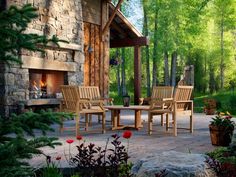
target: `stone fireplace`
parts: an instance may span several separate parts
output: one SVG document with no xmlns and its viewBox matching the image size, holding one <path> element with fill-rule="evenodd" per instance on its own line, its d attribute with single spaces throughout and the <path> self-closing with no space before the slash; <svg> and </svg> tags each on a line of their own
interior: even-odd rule
<svg viewBox="0 0 236 177">
<path fill-rule="evenodd" d="M 67 40 L 70 43 L 59 43 L 59 47 L 50 43 L 45 49 L 45 53 L 24 51 L 21 52 L 22 65 L 15 65 L 10 67 L 0 64 L 0 116 L 9 116 L 9 113 L 16 112 L 19 104 L 27 106 L 48 105 L 58 105 L 60 101 L 60 85 L 66 84 L 73 85 L 79 85 L 83 84 L 84 53 L 83 48 L 84 41 L 83 32 L 83 25 L 81 0 L 60 1 L 36 0 L 32 0 L 29 2 L 39 9 L 38 10 L 39 17 L 30 24 L 26 32 L 31 33 L 35 33 L 48 36 L 49 38 L 53 35 L 57 35 L 59 39 Z M 22 6 L 22 0 L 7 0 L 7 6 L 13 5 Z M 29 3 L 28 1 L 24 1 L 25 3 Z"/>
</svg>

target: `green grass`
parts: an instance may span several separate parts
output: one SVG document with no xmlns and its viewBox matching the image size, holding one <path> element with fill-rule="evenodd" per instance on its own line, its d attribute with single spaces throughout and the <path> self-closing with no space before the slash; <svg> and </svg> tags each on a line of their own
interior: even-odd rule
<svg viewBox="0 0 236 177">
<path fill-rule="evenodd" d="M 198 93 L 194 93 L 194 111 L 197 112 L 202 112 L 203 110 L 204 105 L 203 100 L 206 98 L 212 98 L 216 100 L 217 102 L 217 110 L 220 111 L 226 111 L 226 110 L 230 112 L 235 115 L 236 115 L 236 93 L 235 93 L 231 91 L 220 91 L 222 92 L 215 93 L 211 95 L 212 94 L 205 95 Z"/>
</svg>

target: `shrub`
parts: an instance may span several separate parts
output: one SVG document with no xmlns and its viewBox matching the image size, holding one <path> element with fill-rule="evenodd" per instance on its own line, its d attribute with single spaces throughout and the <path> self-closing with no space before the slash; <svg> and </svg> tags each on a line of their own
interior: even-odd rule
<svg viewBox="0 0 236 177">
<path fill-rule="evenodd" d="M 101 177 L 99 176 L 108 177 L 127 177 L 131 176 L 130 172 L 132 165 L 133 164 L 128 163 L 129 156 L 128 155 L 128 145 L 127 148 L 121 143 L 120 138 L 117 134 L 114 135 L 112 135 L 113 141 L 112 139 L 111 143 L 113 146 L 113 148 L 108 148 L 109 138 L 108 139 L 106 144 L 105 149 L 103 149 L 91 143 L 87 145 L 84 144 L 86 143 L 81 143 L 81 144 L 77 146 L 78 152 L 78 154 L 70 159 L 70 163 L 71 165 L 76 167 L 76 171 L 83 177 Z M 130 138 L 132 134 L 127 132 L 129 132 L 130 131 L 126 131 L 123 136 L 124 138 L 128 139 Z"/>
</svg>

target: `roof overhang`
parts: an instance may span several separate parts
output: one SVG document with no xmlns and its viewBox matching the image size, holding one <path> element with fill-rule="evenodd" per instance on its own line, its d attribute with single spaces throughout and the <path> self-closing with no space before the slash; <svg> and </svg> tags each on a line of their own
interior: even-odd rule
<svg viewBox="0 0 236 177">
<path fill-rule="evenodd" d="M 110 48 L 119 48 L 123 47 L 140 46 L 144 46 L 149 44 L 148 38 L 143 36 L 128 19 L 124 16 L 120 10 L 117 10 L 116 14 L 114 18 L 111 23 L 110 28 Z M 111 3 L 109 3 L 109 15 L 111 15 L 115 9 L 115 6 Z"/>
</svg>

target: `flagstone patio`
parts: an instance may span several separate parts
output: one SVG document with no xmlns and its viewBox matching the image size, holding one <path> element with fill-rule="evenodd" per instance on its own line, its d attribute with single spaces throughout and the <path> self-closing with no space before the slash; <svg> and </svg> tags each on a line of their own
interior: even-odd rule
<svg viewBox="0 0 236 177">
<path fill-rule="evenodd" d="M 192 135 L 188 130 L 178 129 L 178 136 L 174 137 L 171 129 L 166 133 L 165 128 L 160 126 L 160 116 L 154 119 L 153 133 L 150 137 L 147 133 L 147 112 L 143 112 L 142 115 L 143 125 L 144 125 L 142 129 L 138 131 L 132 130 L 133 135 L 129 141 L 129 149 L 130 161 L 135 162 L 145 156 L 149 154 L 167 151 L 175 151 L 189 153 L 205 153 L 212 150 L 217 147 L 211 145 L 210 136 L 208 126 L 209 122 L 213 116 L 208 116 L 204 114 L 198 113 L 194 113 L 194 131 Z M 64 145 L 58 146 L 54 149 L 50 148 L 44 148 L 43 150 L 46 155 L 50 155 L 54 161 L 57 156 L 62 156 L 61 165 L 64 167 L 69 166 L 65 156 L 68 156 L 69 146 L 66 142 L 67 139 L 73 139 L 76 141 L 71 144 L 71 154 L 74 155 L 77 153 L 76 145 L 80 143 L 76 139 L 74 131 L 66 131 L 61 134 L 58 131 L 58 125 L 53 125 L 56 131 L 48 134 L 51 136 L 59 137 L 59 141 Z M 92 131 L 85 132 L 81 130 L 81 135 L 83 136 L 83 140 L 87 143 L 93 143 L 98 146 L 104 147 L 108 138 L 110 138 L 112 134 L 118 134 L 122 136 L 123 130 L 115 131 L 111 131 L 111 123 L 107 121 L 106 126 L 107 132 L 103 135 L 100 130 L 93 131 L 93 129 L 101 128 L 101 124 L 97 124 L 97 119 L 95 116 L 93 119 Z M 124 111 L 121 115 L 121 123 L 128 124 L 132 124 L 134 120 L 133 116 L 133 112 L 129 111 Z M 45 156 L 37 156 L 32 159 L 31 164 L 35 167 L 42 166 L 45 162 Z M 188 126 L 189 120 L 185 117 L 178 117 L 178 126 Z M 127 140 L 123 138 L 120 138 L 125 146 L 127 145 Z M 66 121 L 66 125 L 75 123 L 72 120 L 70 121 Z M 111 119 L 109 111 L 107 114 L 107 120 Z"/>
</svg>

